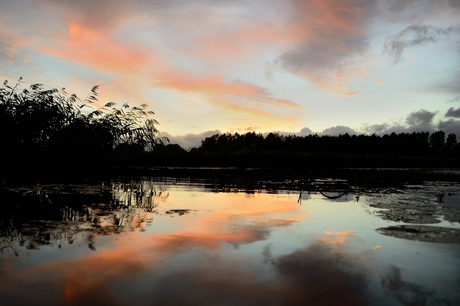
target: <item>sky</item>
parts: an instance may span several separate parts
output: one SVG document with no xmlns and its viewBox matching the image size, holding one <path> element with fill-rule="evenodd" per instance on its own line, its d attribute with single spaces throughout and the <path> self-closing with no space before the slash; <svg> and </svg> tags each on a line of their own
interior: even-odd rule
<svg viewBox="0 0 460 306">
<path fill-rule="evenodd" d="M 121 107 L 127 101 L 132 107 L 146 103 L 155 115 L 161 135 L 186 148 L 199 146 L 201 139 L 218 133 L 275 132 L 300 135 L 377 134 L 442 130 L 447 134 L 455 132 L 460 139 L 460 0 L 194 0 L 127 0 L 0 0 L 0 79 L 13 84 L 22 76 L 24 88 L 40 82 L 47 88 L 63 88 L 84 99 L 94 85 L 100 85 L 99 106 L 112 101 Z"/>
</svg>

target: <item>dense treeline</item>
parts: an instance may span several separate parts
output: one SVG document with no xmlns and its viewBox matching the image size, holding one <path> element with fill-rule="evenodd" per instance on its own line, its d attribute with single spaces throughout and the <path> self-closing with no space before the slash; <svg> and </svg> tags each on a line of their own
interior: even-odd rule
<svg viewBox="0 0 460 306">
<path fill-rule="evenodd" d="M 397 133 L 382 136 L 376 135 L 353 135 L 325 136 L 311 135 L 307 136 L 283 135 L 271 133 L 264 137 L 261 133 L 252 132 L 244 134 L 233 133 L 217 134 L 203 140 L 200 147 L 192 149 L 188 152 L 177 146 L 158 147 L 152 151 L 156 161 L 171 165 L 194 166 L 260 167 L 287 168 L 365 167 L 460 167 L 460 147 L 455 134 L 445 135 L 444 131 L 438 131 L 431 134 L 427 132 Z M 161 153 L 161 149 L 168 152 L 169 156 Z"/>
<path fill-rule="evenodd" d="M 55 89 L 47 90 L 40 84 L 33 84 L 27 89 L 21 89 L 21 78 L 16 85 L 10 86 L 6 80 L 0 90 L 0 145 L 3 155 L 0 165 L 0 174 L 4 180 L 8 177 L 18 177 L 22 179 L 33 178 L 41 175 L 56 176 L 66 175 L 70 177 L 90 175 L 107 169 L 123 160 L 126 155 L 151 151 L 157 144 L 162 144 L 165 139 L 157 138 L 156 121 L 150 117 L 154 113 L 145 109 L 147 105 L 131 108 L 127 103 L 116 109 L 113 102 L 106 103 L 104 107 L 97 109 L 90 105 L 97 100 L 98 86 L 93 87 L 88 96 L 82 101 L 74 94 L 66 94 L 65 89 L 59 90 Z"/>
<path fill-rule="evenodd" d="M 427 132 L 402 133 L 398 134 L 394 133 L 382 136 L 374 135 L 353 135 L 345 134 L 337 136 L 325 136 L 311 135 L 302 137 L 293 135 L 282 135 L 275 133 L 270 133 L 265 137 L 261 134 L 251 133 L 241 134 L 226 134 L 214 135 L 203 140 L 200 149 L 209 152 L 238 152 L 271 151 L 314 153 L 333 153 L 359 155 L 411 156 L 433 157 L 452 156 L 458 155 L 460 147 L 457 141 L 455 134 L 450 134 L 446 137 L 444 131 L 438 131 L 431 134 Z"/>
</svg>

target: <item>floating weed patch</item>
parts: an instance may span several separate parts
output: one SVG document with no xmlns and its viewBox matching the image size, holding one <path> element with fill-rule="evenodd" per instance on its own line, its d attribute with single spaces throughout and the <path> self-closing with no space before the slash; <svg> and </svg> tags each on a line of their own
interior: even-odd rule
<svg viewBox="0 0 460 306">
<path fill-rule="evenodd" d="M 460 244 L 460 229 L 440 227 L 433 226 L 419 225 L 401 225 L 399 226 L 392 226 L 384 228 L 377 229 L 378 232 L 384 235 L 390 236 L 398 238 L 428 242 L 451 243 Z"/>
</svg>

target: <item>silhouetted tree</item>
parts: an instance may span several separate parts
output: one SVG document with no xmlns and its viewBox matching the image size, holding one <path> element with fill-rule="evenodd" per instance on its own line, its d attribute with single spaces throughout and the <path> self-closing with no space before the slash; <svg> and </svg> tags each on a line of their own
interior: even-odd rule
<svg viewBox="0 0 460 306">
<path fill-rule="evenodd" d="M 445 133 L 442 131 L 438 131 L 430 135 L 429 142 L 429 146 L 431 149 L 434 155 L 439 156 L 437 155 L 441 155 L 444 153 L 445 143 Z"/>
<path fill-rule="evenodd" d="M 277 133 L 271 133 L 264 137 L 260 134 L 248 133 L 244 135 L 227 133 L 214 135 L 203 140 L 202 145 L 191 154 L 195 160 L 199 159 L 206 160 L 206 164 L 243 166 L 282 166 L 295 167 L 303 165 L 317 167 L 321 165 L 343 167 L 390 167 L 414 167 L 445 165 L 457 165 L 459 161 L 443 160 L 443 155 L 447 158 L 455 158 L 460 155 L 460 147 L 454 134 L 448 136 L 448 141 L 444 140 L 444 132 L 440 131 L 430 134 L 429 132 L 393 133 L 381 136 L 375 135 L 354 135 L 344 134 L 337 136 L 322 135 L 324 136 L 312 135 L 301 137 L 293 135 L 284 136 Z"/>
<path fill-rule="evenodd" d="M 459 145 L 457 141 L 457 135 L 452 133 L 448 135 L 446 140 L 445 147 L 446 154 L 449 156 L 456 156 L 456 152 L 457 148 Z"/>
</svg>

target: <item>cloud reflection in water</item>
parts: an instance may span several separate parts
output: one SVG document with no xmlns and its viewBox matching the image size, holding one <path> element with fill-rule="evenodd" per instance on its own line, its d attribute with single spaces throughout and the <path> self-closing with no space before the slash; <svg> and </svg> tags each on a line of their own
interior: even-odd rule
<svg viewBox="0 0 460 306">
<path fill-rule="evenodd" d="M 366 270 L 355 258 L 342 252 L 336 252 L 335 247 L 320 240 L 306 247 L 285 255 L 273 258 L 269 246 L 264 248 L 264 253 L 259 255 L 235 256 L 226 253 L 222 246 L 223 242 L 237 243 L 238 239 L 231 235 L 213 238 L 209 236 L 166 235 L 151 237 L 150 242 L 146 241 L 146 245 L 138 249 L 127 247 L 123 249 L 98 251 L 92 255 L 62 262 L 54 262 L 19 272 L 2 274 L 2 284 L 9 283 L 11 301 L 30 305 L 37 299 L 46 303 L 61 303 L 67 305 L 91 304 L 98 303 L 116 305 L 128 304 L 134 299 L 140 304 L 176 304 L 199 305 L 207 304 L 220 305 L 234 304 L 265 305 L 299 304 L 312 303 L 319 305 L 337 304 L 342 305 L 356 305 L 365 304 Z M 255 231 L 239 235 L 241 243 L 247 243 L 249 235 L 256 239 L 266 239 Z M 22 295 L 18 292 L 27 289 L 28 295 Z M 1 290 L 3 295 L 8 294 L 5 287 Z M 43 292 L 53 292 L 45 296 Z M 129 295 L 129 299 L 123 297 Z"/>
<path fill-rule="evenodd" d="M 152 211 L 139 210 L 135 207 L 114 212 L 101 211 L 98 227 L 81 227 L 75 230 L 76 223 L 65 221 L 65 225 L 51 230 L 55 223 L 35 223 L 46 225 L 42 234 L 50 236 L 38 250 L 27 249 L 16 242 L 11 247 L 19 253 L 18 258 L 6 247 L 0 257 L 0 303 L 13 304 L 49 304 L 80 305 L 84 304 L 137 305 L 165 304 L 212 305 L 244 304 L 249 305 L 360 305 L 375 304 L 376 295 L 382 305 L 389 302 L 409 304 L 414 301 L 406 295 L 415 293 L 415 302 L 439 301 L 442 305 L 451 302 L 428 282 L 410 283 L 402 280 L 401 272 L 394 269 L 380 277 L 380 271 L 374 266 L 376 254 L 385 260 L 391 250 L 390 238 L 382 235 L 364 236 L 361 227 L 343 221 L 359 223 L 352 209 L 361 205 L 351 200 L 345 203 L 313 199 L 301 206 L 296 203 L 297 196 L 259 194 L 253 195 L 227 193 L 183 192 L 178 190 Z M 128 220 L 146 220 L 140 224 L 136 222 L 120 222 L 116 228 L 111 222 L 113 213 Z M 71 236 L 73 243 L 67 243 L 62 239 L 55 243 L 51 236 L 59 234 L 64 237 Z M 171 215 L 166 212 L 185 211 L 189 213 Z M 380 263 L 378 267 L 385 267 L 386 263 Z M 338 214 L 341 219 L 333 219 Z"/>
</svg>

